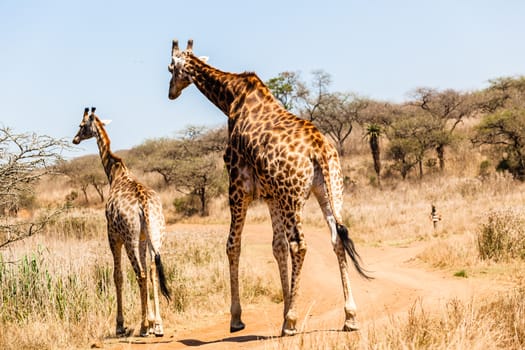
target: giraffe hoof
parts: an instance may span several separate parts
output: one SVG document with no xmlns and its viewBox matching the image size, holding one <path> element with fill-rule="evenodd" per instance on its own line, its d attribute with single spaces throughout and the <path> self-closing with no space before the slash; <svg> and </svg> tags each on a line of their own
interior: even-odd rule
<svg viewBox="0 0 525 350">
<path fill-rule="evenodd" d="M 233 325 L 230 326 L 230 333 L 232 333 L 240 331 L 244 329 L 245 328 L 245 324 L 243 322 L 239 322 L 239 324 Z"/>
<path fill-rule="evenodd" d="M 156 338 L 157 337 L 162 337 L 164 336 L 163 329 L 162 325 L 158 324 L 155 324 L 153 328 L 153 332 Z"/>
<path fill-rule="evenodd" d="M 148 327 L 141 327 L 139 334 L 140 337 L 148 337 L 150 332 Z"/>
<path fill-rule="evenodd" d="M 346 321 L 343 327 L 343 331 L 347 332 L 358 331 L 359 329 L 359 327 L 356 321 Z"/>
<path fill-rule="evenodd" d="M 116 336 L 119 337 L 128 337 L 131 332 L 128 328 L 121 326 L 120 326 L 116 328 Z"/>
<path fill-rule="evenodd" d="M 294 329 L 283 329 L 282 332 L 281 336 L 293 336 L 297 334 L 297 329 L 293 328 Z"/>
<path fill-rule="evenodd" d="M 294 311 L 289 311 L 283 323 L 281 336 L 292 336 L 296 334 L 297 334 L 296 324 L 297 322 L 297 318 Z"/>
</svg>

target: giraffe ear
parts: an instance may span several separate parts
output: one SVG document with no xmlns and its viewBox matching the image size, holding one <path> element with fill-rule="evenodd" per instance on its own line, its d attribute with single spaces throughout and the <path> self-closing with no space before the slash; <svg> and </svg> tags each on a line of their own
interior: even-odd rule
<svg viewBox="0 0 525 350">
<path fill-rule="evenodd" d="M 104 126 L 110 124 L 111 122 L 111 120 L 101 120 L 101 122 Z"/>
<path fill-rule="evenodd" d="M 209 57 L 207 56 L 200 56 L 199 58 L 202 62 L 206 63 L 208 61 Z"/>
</svg>

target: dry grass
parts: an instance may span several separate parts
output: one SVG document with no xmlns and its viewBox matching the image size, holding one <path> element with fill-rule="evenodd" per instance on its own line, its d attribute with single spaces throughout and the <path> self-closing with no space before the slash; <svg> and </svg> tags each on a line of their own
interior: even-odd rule
<svg viewBox="0 0 525 350">
<path fill-rule="evenodd" d="M 116 305 L 112 273 L 112 259 L 104 233 L 100 230 L 98 236 L 81 240 L 73 233 L 57 238 L 51 236 L 33 237 L 3 253 L 0 262 L 0 293 L 2 332 L 0 339 L 0 349 L 32 349 L 83 348 L 95 340 L 101 340 L 114 334 Z M 168 236 L 163 248 L 163 258 L 169 285 L 172 291 L 173 301 L 169 304 L 162 300 L 163 316 L 167 324 L 179 324 L 226 312 L 229 306 L 229 289 L 224 237 L 213 232 L 180 232 Z M 243 300 L 253 303 L 276 298 L 280 293 L 278 281 L 266 280 L 265 272 L 248 266 L 240 269 Z M 129 263 L 125 262 L 124 282 L 125 320 L 128 327 L 137 328 L 140 320 L 140 307 L 137 284 Z"/>
<path fill-rule="evenodd" d="M 422 302 L 415 303 L 405 316 L 391 318 L 385 329 L 381 327 L 371 326 L 367 333 L 367 337 L 359 341 L 359 348 L 380 349 L 521 349 L 525 344 L 525 339 L 523 329 L 525 322 L 523 318 L 525 290 L 521 288 L 482 300 L 473 300 L 467 303 L 454 299 L 450 300 L 437 311 L 426 311 Z"/>
<path fill-rule="evenodd" d="M 523 217 L 523 208 L 513 207 L 515 208 L 501 208 L 490 211 L 487 216 L 487 221 L 480 226 L 478 237 L 478 250 L 482 259 L 492 259 L 496 261 L 508 260 L 516 258 L 525 258 L 525 220 Z"/>
<path fill-rule="evenodd" d="M 487 299 L 473 300 L 466 302 L 455 299 L 450 300 L 438 308 L 427 308 L 421 300 L 416 301 L 403 315 L 392 315 L 387 321 L 373 322 L 365 325 L 360 333 L 348 333 L 335 331 L 331 334 L 327 332 L 314 332 L 306 333 L 290 338 L 276 338 L 266 342 L 265 349 L 300 349 L 304 350 L 317 349 L 339 349 L 343 350 L 358 349 L 390 350 L 407 349 L 504 349 L 515 350 L 522 349 L 525 345 L 525 289 L 521 286 L 506 292 L 492 296 Z"/>
<path fill-rule="evenodd" d="M 84 242 L 76 240 L 59 240 L 33 237 L 4 254 L 0 269 L 2 284 L 1 292 L 2 312 L 2 327 L 6 336 L 0 338 L 0 347 L 6 349 L 35 348 L 42 349 L 80 347 L 99 334 L 108 334 L 111 322 L 110 317 L 113 306 L 113 289 L 108 278 L 108 261 L 97 253 L 101 251 L 107 251 L 107 243 L 102 247 L 98 241 Z"/>
</svg>

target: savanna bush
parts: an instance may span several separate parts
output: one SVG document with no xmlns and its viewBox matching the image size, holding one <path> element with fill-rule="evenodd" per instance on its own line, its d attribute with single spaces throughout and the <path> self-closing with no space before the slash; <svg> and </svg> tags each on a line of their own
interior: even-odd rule
<svg viewBox="0 0 525 350">
<path fill-rule="evenodd" d="M 523 316 L 524 306 L 524 291 L 521 287 L 489 298 L 466 303 L 457 299 L 449 300 L 437 314 L 424 309 L 422 301 L 416 302 L 410 310 L 406 319 L 392 318 L 389 325 L 375 334 L 374 328 L 368 336 L 371 340 L 366 348 L 371 349 L 522 349 L 525 344 L 524 320 Z"/>
<path fill-rule="evenodd" d="M 478 235 L 478 246 L 479 254 L 481 259 L 491 259 L 495 261 L 502 261 L 517 258 L 525 259 L 525 219 L 523 216 L 523 210 L 505 208 L 489 211 L 486 222 L 480 224 Z"/>
<path fill-rule="evenodd" d="M 54 237 L 64 239 L 74 238 L 84 240 L 94 238 L 106 237 L 106 220 L 104 215 L 104 211 L 99 210 L 97 211 L 89 209 L 82 209 L 80 210 L 68 211 L 50 220 L 46 226 L 45 233 Z"/>
</svg>

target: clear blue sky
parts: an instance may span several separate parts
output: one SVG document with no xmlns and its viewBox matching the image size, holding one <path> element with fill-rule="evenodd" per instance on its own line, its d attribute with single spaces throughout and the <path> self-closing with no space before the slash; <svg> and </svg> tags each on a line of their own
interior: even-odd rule
<svg viewBox="0 0 525 350">
<path fill-rule="evenodd" d="M 75 136 L 84 106 L 96 106 L 100 117 L 114 120 L 107 128 L 114 150 L 129 148 L 151 138 L 172 136 L 188 125 L 218 126 L 226 122 L 226 118 L 193 87 L 188 88 L 176 101 L 167 100 L 171 39 L 178 38 L 184 48 L 188 38 L 194 38 L 194 53 L 209 56 L 209 63 L 222 70 L 234 72 L 255 71 L 264 82 L 284 71 L 299 71 L 306 81 L 312 70 L 321 69 L 332 75 L 331 91 L 354 92 L 371 98 L 399 102 L 405 100 L 412 89 L 423 86 L 445 89 L 469 90 L 483 88 L 491 78 L 525 74 L 525 0 L 419 0 L 227 1 L 120 1 L 104 0 L 82 1 L 48 1 L 0 0 L 0 124 L 11 127 L 17 132 L 34 132 L 58 138 Z M 87 141 L 75 155 L 97 152 L 96 143 Z"/>
</svg>

